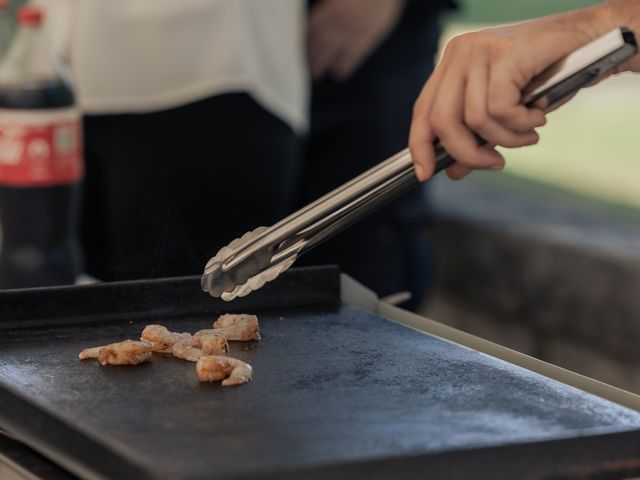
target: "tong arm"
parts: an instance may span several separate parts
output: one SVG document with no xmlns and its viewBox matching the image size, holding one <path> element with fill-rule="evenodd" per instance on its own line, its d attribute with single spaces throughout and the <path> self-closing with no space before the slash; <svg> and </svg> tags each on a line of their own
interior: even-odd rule
<svg viewBox="0 0 640 480">
<path fill-rule="evenodd" d="M 303 209 L 286 218 L 261 235 L 257 237 L 248 244 L 236 255 L 232 255 L 223 265 L 223 269 L 232 269 L 258 251 L 266 248 L 271 250 L 272 264 L 294 255 L 300 255 L 352 224 L 387 202 L 420 184 L 415 175 L 411 155 L 407 148 L 384 162 L 365 172 L 351 181 L 317 200 Z M 435 174 L 455 162 L 443 149 L 438 147 Z"/>
</svg>

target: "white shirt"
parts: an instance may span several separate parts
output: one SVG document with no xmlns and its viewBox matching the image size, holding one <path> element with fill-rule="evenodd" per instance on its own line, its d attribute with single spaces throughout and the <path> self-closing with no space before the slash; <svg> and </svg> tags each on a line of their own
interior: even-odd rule
<svg viewBox="0 0 640 480">
<path fill-rule="evenodd" d="M 232 92 L 246 92 L 296 130 L 303 130 L 307 127 L 308 85 L 304 44 L 305 6 L 303 0 L 37 0 L 47 9 L 50 34 L 71 65 L 82 109 L 93 114 L 148 112 L 168 109 L 215 95 Z"/>
</svg>

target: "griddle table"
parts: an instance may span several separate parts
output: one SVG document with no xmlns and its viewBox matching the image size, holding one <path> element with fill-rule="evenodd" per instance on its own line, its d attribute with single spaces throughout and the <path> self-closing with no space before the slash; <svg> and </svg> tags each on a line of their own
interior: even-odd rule
<svg viewBox="0 0 640 480">
<path fill-rule="evenodd" d="M 42 461 L 50 462 L 55 475 L 93 479 L 211 479 L 368 478 L 617 478 L 640 473 L 640 402 L 636 396 L 530 358 L 383 303 L 371 293 L 334 268 L 294 269 L 252 295 L 229 304 L 200 293 L 198 278 L 182 278 L 0 293 L 0 426 L 29 448 L 0 437 L 0 458 L 11 452 L 24 460 L 31 453 L 42 471 Z M 146 323 L 159 323 L 182 332 L 206 328 L 223 312 L 255 313 L 260 317 L 263 341 L 232 344 L 231 354 L 254 365 L 254 381 L 233 389 L 198 382 L 193 364 L 157 354 L 149 364 L 133 367 L 103 367 L 94 361 L 79 362 L 76 354 L 84 348 L 138 336 Z"/>
</svg>

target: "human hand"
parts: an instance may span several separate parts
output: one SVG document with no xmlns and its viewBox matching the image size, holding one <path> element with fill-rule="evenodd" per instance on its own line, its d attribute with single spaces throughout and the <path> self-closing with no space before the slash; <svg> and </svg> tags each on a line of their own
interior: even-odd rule
<svg viewBox="0 0 640 480">
<path fill-rule="evenodd" d="M 405 0 L 323 0 L 313 7 L 309 15 L 307 30 L 307 40 L 308 60 L 313 80 L 319 80 L 330 74 L 337 80 L 346 80 L 352 75 L 386 38 L 397 24 L 405 6 Z"/>
<path fill-rule="evenodd" d="M 617 26 L 628 24 L 629 16 L 620 16 L 613 14 L 623 6 L 635 9 L 640 20 L 640 2 L 636 0 L 624 0 L 586 9 L 499 28 L 489 29 L 462 35 L 450 41 L 439 64 L 426 84 L 415 105 L 409 142 L 418 178 L 424 181 L 432 176 L 435 162 L 434 141 L 438 138 L 442 145 L 457 161 L 446 170 L 452 179 L 462 178 L 476 168 L 498 170 L 504 168 L 504 158 L 494 147 L 519 147 L 537 143 L 538 135 L 534 129 L 545 124 L 545 113 L 540 109 L 523 107 L 522 92 L 532 79 L 561 58 Z M 474 133 L 488 141 L 487 145 L 479 146 Z M 639 61 L 636 57 L 627 68 L 631 68 Z"/>
</svg>

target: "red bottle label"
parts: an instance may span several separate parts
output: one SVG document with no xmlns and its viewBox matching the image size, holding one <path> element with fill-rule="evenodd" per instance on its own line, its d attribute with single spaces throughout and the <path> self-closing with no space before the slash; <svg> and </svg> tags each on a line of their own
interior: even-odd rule
<svg viewBox="0 0 640 480">
<path fill-rule="evenodd" d="M 42 187 L 67 184 L 79 182 L 83 175 L 82 148 L 82 133 L 79 112 L 73 108 L 45 110 L 16 110 L 0 109 L 0 185 L 18 187 Z"/>
</svg>

